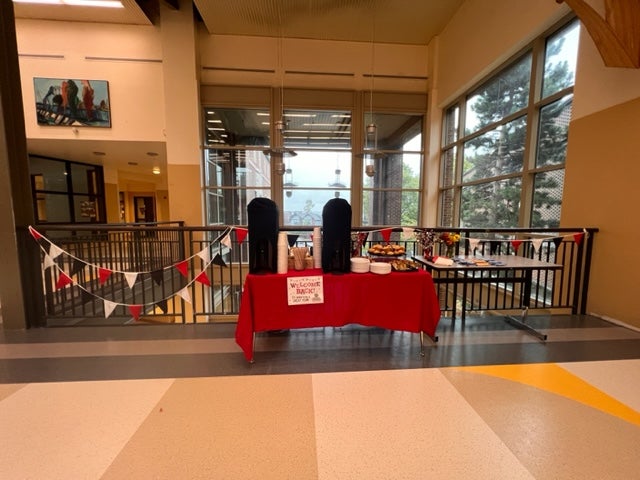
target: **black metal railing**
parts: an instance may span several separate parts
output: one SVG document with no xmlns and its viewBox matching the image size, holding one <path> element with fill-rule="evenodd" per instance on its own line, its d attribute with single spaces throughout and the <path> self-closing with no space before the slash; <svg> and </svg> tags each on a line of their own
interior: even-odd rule
<svg viewBox="0 0 640 480">
<path fill-rule="evenodd" d="M 144 322 L 179 323 L 235 321 L 239 310 L 243 283 L 248 270 L 248 238 L 242 242 L 239 233 L 247 227 L 184 227 L 180 221 L 164 224 L 149 224 L 40 226 L 36 229 L 45 237 L 38 241 L 42 247 L 44 299 L 47 326 L 129 324 Z M 461 229 L 432 228 L 436 237 L 445 231 L 461 234 L 461 241 L 455 245 L 455 254 L 515 254 L 563 265 L 558 271 L 535 271 L 529 307 L 585 313 L 595 229 L 570 228 L 548 229 Z M 505 310 L 517 308 L 521 300 L 508 282 L 472 285 L 464 298 L 452 294 L 452 285 L 440 281 L 437 285 L 442 312 L 453 311 L 454 302 L 466 302 L 467 310 Z M 422 254 L 422 247 L 413 237 L 405 238 L 406 229 L 392 228 L 389 240 L 405 247 L 407 257 Z M 381 228 L 353 228 L 354 233 L 366 233 L 367 237 L 357 254 L 365 254 L 369 246 L 386 241 Z M 282 228 L 290 234 L 296 245 L 312 246 L 312 227 Z M 444 254 L 444 245 L 436 242 L 434 254 Z M 478 241 L 475 251 L 471 250 L 472 241 Z M 515 252 L 514 240 L 522 241 Z M 63 281 L 65 276 L 71 280 L 67 284 Z"/>
</svg>

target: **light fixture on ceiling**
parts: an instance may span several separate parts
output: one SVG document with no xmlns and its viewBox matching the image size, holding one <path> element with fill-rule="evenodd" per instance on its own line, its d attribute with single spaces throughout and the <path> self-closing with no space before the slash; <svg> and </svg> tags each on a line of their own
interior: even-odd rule
<svg viewBox="0 0 640 480">
<path fill-rule="evenodd" d="M 278 24 L 279 32 L 277 45 L 278 49 L 277 55 L 280 78 L 280 83 L 279 108 L 280 118 L 273 122 L 274 129 L 276 136 L 275 143 L 278 146 L 263 150 L 263 152 L 268 158 L 273 155 L 280 157 L 280 161 L 285 157 L 292 157 L 298 154 L 292 149 L 284 147 L 284 136 L 288 125 L 285 117 L 284 108 L 284 75 L 285 71 L 283 57 L 283 24 L 280 7 L 278 7 Z M 275 164 L 275 173 L 281 176 L 284 175 L 286 168 L 283 162 L 282 161 Z"/>
<path fill-rule="evenodd" d="M 364 162 L 365 160 L 365 174 L 370 177 L 375 176 L 375 154 L 377 150 L 377 126 L 374 121 L 373 106 L 373 99 L 375 63 L 375 16 L 372 9 L 371 50 L 371 67 L 370 80 L 369 103 L 369 122 L 366 126 L 365 149 Z"/>
<path fill-rule="evenodd" d="M 152 169 L 152 173 L 155 175 L 160 175 L 161 171 L 159 167 L 155 166 Z"/>
<path fill-rule="evenodd" d="M 49 5 L 61 5 L 72 6 L 91 7 L 114 8 L 124 8 L 124 6 L 120 0 L 13 0 L 14 3 Z"/>
</svg>

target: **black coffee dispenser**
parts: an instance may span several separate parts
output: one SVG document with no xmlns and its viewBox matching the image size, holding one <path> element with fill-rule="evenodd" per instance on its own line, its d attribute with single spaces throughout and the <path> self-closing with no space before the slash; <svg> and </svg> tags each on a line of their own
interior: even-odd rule
<svg viewBox="0 0 640 480">
<path fill-rule="evenodd" d="M 279 228 L 279 219 L 277 205 L 271 199 L 261 197 L 253 199 L 247 206 L 248 218 L 249 262 L 249 273 L 277 273 L 277 240 Z"/>
<path fill-rule="evenodd" d="M 348 273 L 350 269 L 351 243 L 351 220 L 352 212 L 350 204 L 344 199 L 340 198 L 335 198 L 328 201 L 323 208 L 322 217 L 323 221 L 322 254 L 322 268 L 325 273 Z"/>
</svg>

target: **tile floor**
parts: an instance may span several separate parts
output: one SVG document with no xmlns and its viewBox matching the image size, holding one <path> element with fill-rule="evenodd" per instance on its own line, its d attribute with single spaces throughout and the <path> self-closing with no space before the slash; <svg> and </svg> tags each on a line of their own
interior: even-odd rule
<svg viewBox="0 0 640 480">
<path fill-rule="evenodd" d="M 640 333 L 587 316 L 529 317 L 550 339 L 545 343 L 507 325 L 501 317 L 477 316 L 462 322 L 442 319 L 436 344 L 428 341 L 422 358 L 417 335 L 351 326 L 340 329 L 309 329 L 281 335 L 258 335 L 255 364 L 248 364 L 233 341 L 233 324 L 154 326 L 58 328 L 0 332 L 0 479 L 558 479 L 640 479 Z"/>
</svg>

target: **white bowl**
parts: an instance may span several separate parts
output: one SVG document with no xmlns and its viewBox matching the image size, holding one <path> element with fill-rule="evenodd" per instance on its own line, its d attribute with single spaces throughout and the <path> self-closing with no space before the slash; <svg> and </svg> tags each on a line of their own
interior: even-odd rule
<svg viewBox="0 0 640 480">
<path fill-rule="evenodd" d="M 383 274 L 388 274 L 391 272 L 392 268 L 391 264 L 386 262 L 372 262 L 369 268 L 372 273 L 385 275 Z"/>
</svg>

